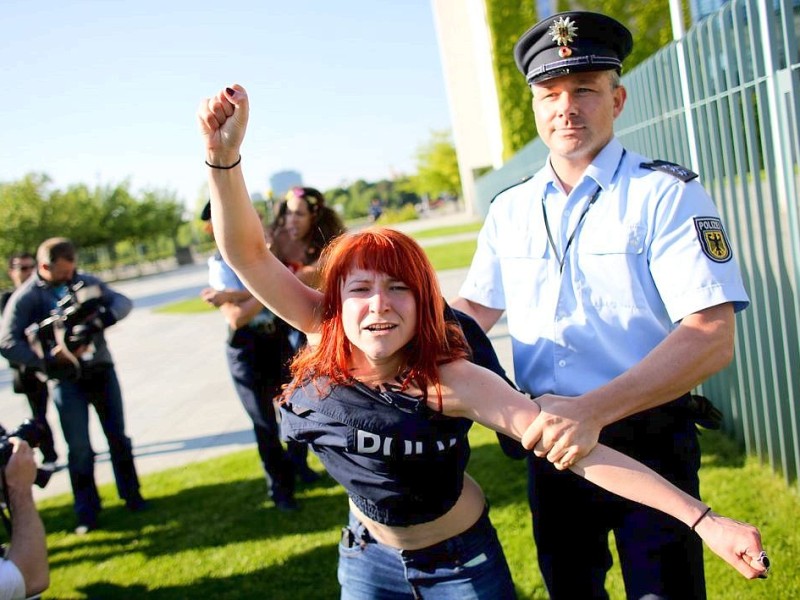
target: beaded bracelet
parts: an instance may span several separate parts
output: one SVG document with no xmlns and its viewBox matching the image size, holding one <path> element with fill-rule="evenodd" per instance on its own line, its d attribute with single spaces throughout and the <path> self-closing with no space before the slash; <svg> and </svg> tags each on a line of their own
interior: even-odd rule
<svg viewBox="0 0 800 600">
<path fill-rule="evenodd" d="M 204 161 L 207 166 L 211 168 L 225 170 L 231 169 L 235 167 L 240 164 L 242 158 L 239 154 L 239 158 L 232 164 L 228 166 L 224 166 L 214 165 L 208 162 L 209 161 Z"/>
</svg>

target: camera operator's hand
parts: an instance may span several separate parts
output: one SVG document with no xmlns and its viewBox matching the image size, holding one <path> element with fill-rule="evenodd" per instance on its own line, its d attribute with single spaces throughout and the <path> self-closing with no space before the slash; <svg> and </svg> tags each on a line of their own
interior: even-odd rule
<svg viewBox="0 0 800 600">
<path fill-rule="evenodd" d="M 73 357 L 79 359 L 88 349 L 88 344 L 82 344 L 72 349 L 65 348 L 61 345 L 57 346 L 53 349 L 52 356 L 54 362 L 58 365 L 74 364 Z"/>
<path fill-rule="evenodd" d="M 13 444 L 14 450 L 5 468 L 6 491 L 11 519 L 11 539 L 9 549 L 5 558 L 13 563 L 21 574 L 24 581 L 26 597 L 40 593 L 49 586 L 49 573 L 45 529 L 36 507 L 32 492 L 32 488 L 37 470 L 32 449 L 26 442 L 13 436 L 9 441 Z"/>
<path fill-rule="evenodd" d="M 9 489 L 9 493 L 16 489 L 20 491 L 29 490 L 33 484 L 36 478 L 37 470 L 33 449 L 29 446 L 27 442 L 16 437 L 12 437 L 8 439 L 14 447 L 13 453 L 8 463 L 5 468 L 6 483 Z"/>
<path fill-rule="evenodd" d="M 45 374 L 49 379 L 62 380 L 75 380 L 79 378 L 81 370 L 80 367 L 80 357 L 87 352 L 89 346 L 85 345 L 79 346 L 71 350 L 61 345 L 57 345 L 51 352 L 49 356 L 45 358 Z"/>
<path fill-rule="evenodd" d="M 77 348 L 82 346 L 86 347 L 90 344 L 94 335 L 116 323 L 117 319 L 113 312 L 105 306 L 99 305 L 91 316 L 84 321 L 73 326 L 66 338 L 66 342 L 69 350 L 75 354 Z"/>
</svg>

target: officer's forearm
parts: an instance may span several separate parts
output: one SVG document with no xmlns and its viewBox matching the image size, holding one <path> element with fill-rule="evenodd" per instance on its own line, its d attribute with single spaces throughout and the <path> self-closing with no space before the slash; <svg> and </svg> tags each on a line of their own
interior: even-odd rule
<svg viewBox="0 0 800 600">
<path fill-rule="evenodd" d="M 735 325 L 732 304 L 723 304 L 689 316 L 639 363 L 607 384 L 584 395 L 584 399 L 593 403 L 595 413 L 603 414 L 606 425 L 641 411 L 661 405 L 683 395 L 729 364 L 733 356 Z"/>
</svg>

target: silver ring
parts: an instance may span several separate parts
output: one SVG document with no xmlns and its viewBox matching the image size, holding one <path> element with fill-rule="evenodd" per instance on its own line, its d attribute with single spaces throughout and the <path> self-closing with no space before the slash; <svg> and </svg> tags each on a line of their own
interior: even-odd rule
<svg viewBox="0 0 800 600">
<path fill-rule="evenodd" d="M 761 551 L 759 555 L 756 559 L 756 562 L 759 562 L 766 570 L 758 577 L 762 578 L 766 578 L 770 570 L 770 561 L 765 551 Z"/>
</svg>

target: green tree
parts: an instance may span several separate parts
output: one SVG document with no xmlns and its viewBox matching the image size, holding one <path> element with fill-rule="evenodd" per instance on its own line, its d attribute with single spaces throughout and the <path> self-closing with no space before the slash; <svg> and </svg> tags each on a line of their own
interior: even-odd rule
<svg viewBox="0 0 800 600">
<path fill-rule="evenodd" d="M 449 130 L 432 131 L 430 140 L 419 147 L 416 154 L 417 174 L 411 177 L 416 192 L 421 195 L 426 194 L 431 197 L 437 197 L 443 194 L 460 195 L 461 183 L 456 152 Z"/>
<path fill-rule="evenodd" d="M 535 2 L 509 2 L 505 0 L 486 0 L 487 21 L 489 25 L 500 113 L 503 143 L 503 158 L 508 159 L 533 139 L 536 134 L 533 116 L 531 112 L 531 95 L 524 78 L 516 67 L 513 55 L 513 47 L 521 35 L 537 21 Z"/>
<path fill-rule="evenodd" d="M 43 219 L 50 180 L 45 174 L 31 173 L 18 182 L 0 184 L 0 252 L 4 258 L 15 252 L 22 251 L 34 252 L 39 243 L 44 239 L 39 231 L 39 225 Z"/>
<path fill-rule="evenodd" d="M 69 237 L 81 249 L 104 247 L 113 260 L 117 247 L 134 248 L 145 243 L 168 240 L 173 244 L 183 220 L 183 207 L 176 199 L 174 193 L 166 190 L 150 190 L 137 195 L 131 192 L 128 182 L 91 188 L 83 184 L 72 185 L 66 190 L 52 189 L 50 178 L 46 175 L 33 173 L 16 182 L 0 183 L 0 251 L 3 257 L 17 251 L 34 251 L 43 240 L 55 236 Z"/>
</svg>

